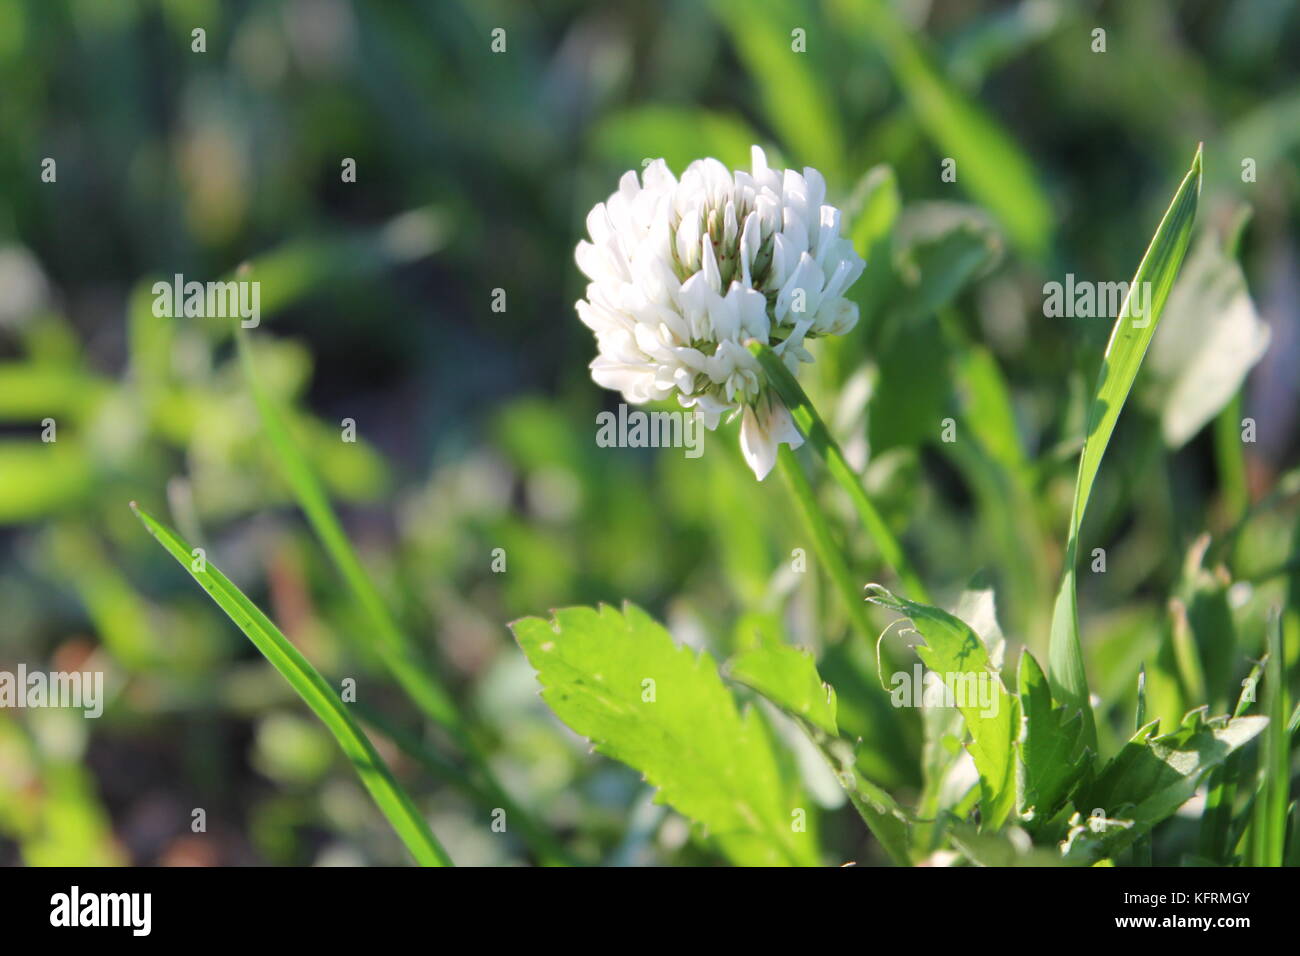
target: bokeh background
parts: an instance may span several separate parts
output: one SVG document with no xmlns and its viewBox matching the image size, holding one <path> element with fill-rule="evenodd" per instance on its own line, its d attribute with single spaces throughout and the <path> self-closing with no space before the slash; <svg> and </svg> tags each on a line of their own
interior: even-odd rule
<svg viewBox="0 0 1300 956">
<path fill-rule="evenodd" d="M 1137 667 L 1170 655 L 1169 595 L 1207 586 L 1232 618 L 1237 647 L 1208 678 L 1220 710 L 1258 650 L 1267 606 L 1286 605 L 1291 649 L 1297 647 L 1296 491 L 1300 172 L 1300 10 L 1288 1 L 711 0 L 624 4 L 487 0 L 0 0 L 0 668 L 103 669 L 110 701 L 99 721 L 62 711 L 0 711 L 0 863 L 398 864 L 407 858 L 327 734 L 240 634 L 141 529 L 126 506 L 134 498 L 177 525 L 270 614 L 328 677 L 355 676 L 381 746 L 459 863 L 528 863 L 531 853 L 418 753 L 460 758 L 391 685 L 366 645 L 365 623 L 297 511 L 271 458 L 229 334 L 217 320 L 155 320 L 148 288 L 157 278 L 218 279 L 246 263 L 263 285 L 257 361 L 325 480 L 382 594 L 474 716 L 500 778 L 582 862 L 715 862 L 719 858 L 628 769 L 593 754 L 548 714 L 505 623 L 558 606 L 632 599 L 669 624 L 678 640 L 724 653 L 757 627 L 816 648 L 877 780 L 904 794 L 916 788 L 917 727 L 872 724 L 871 649 L 846 639 L 846 616 L 818 574 L 792 571 L 792 549 L 810 546 L 777 475 L 757 484 L 738 457 L 735 424 L 705 437 L 705 455 L 595 447 L 595 413 L 618 403 L 586 375 L 595 344 L 572 310 L 584 287 L 572 257 L 588 209 L 646 158 L 665 156 L 674 170 L 705 154 L 742 166 L 753 142 L 790 165 L 817 165 L 841 206 L 876 217 L 857 331 L 820 351 L 806 382 L 935 591 L 949 601 L 979 569 L 991 572 L 1009 640 L 1044 650 L 1083 417 L 1110 322 L 1044 316 L 1043 282 L 1129 279 L 1197 145 L 1205 142 L 1202 283 L 1176 301 L 1182 345 L 1157 343 L 1109 452 L 1087 531 L 1110 565 L 1081 583 L 1084 638 L 1111 745 L 1131 727 Z M 826 779 L 814 780 L 829 860 L 872 858 L 866 833 Z M 832 488 L 826 490 L 863 583 L 886 575 Z M 1268 351 L 1251 372 L 1230 347 L 1268 335 Z M 1223 379 L 1217 391 L 1178 380 L 1191 362 Z M 937 422 L 951 414 L 973 441 L 942 444 Z M 1194 705 L 1173 681 L 1156 711 Z M 342 419 L 356 420 L 359 443 L 340 441 Z M 1257 422 L 1256 442 L 1240 442 L 1241 418 Z M 193 809 L 206 810 L 207 832 L 191 832 Z M 57 422 L 57 442 L 41 442 L 43 419 Z M 356 183 L 341 181 L 343 159 L 356 160 Z M 41 181 L 44 158 L 56 159 L 57 181 Z M 1197 536 L 1213 534 L 1202 570 Z"/>
</svg>

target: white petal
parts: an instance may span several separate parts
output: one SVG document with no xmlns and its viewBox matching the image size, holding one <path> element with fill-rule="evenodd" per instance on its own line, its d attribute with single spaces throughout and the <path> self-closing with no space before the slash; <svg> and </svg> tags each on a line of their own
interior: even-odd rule
<svg viewBox="0 0 1300 956">
<path fill-rule="evenodd" d="M 779 445 L 784 443 L 795 449 L 804 442 L 785 406 L 769 395 L 756 406 L 745 406 L 741 429 L 741 443 L 743 456 L 760 481 L 764 479 L 775 465 Z"/>
</svg>

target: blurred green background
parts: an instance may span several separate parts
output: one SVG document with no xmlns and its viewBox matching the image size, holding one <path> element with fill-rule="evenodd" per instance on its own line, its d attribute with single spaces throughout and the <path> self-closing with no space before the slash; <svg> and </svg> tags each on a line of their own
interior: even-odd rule
<svg viewBox="0 0 1300 956">
<path fill-rule="evenodd" d="M 664 156 L 675 172 L 702 155 L 745 166 L 753 142 L 781 162 L 821 168 L 870 265 L 855 291 L 863 319 L 851 337 L 823 345 L 806 382 L 936 594 L 949 602 L 977 570 L 991 571 L 1008 639 L 1044 651 L 1086 408 L 1110 322 L 1043 316 L 1045 281 L 1129 279 L 1199 141 L 1207 149 L 1197 265 L 1164 319 L 1182 335 L 1158 337 L 1104 465 L 1083 548 L 1106 547 L 1107 573 L 1082 576 L 1081 611 L 1091 677 L 1112 747 L 1132 725 L 1137 667 L 1146 661 L 1158 715 L 1175 717 L 1206 699 L 1225 710 L 1259 649 L 1267 607 L 1286 605 L 1289 647 L 1299 646 L 1296 490 L 1300 184 L 1300 10 L 1285 0 L 1059 2 L 723 0 L 625 4 L 472 0 L 0 0 L 0 668 L 103 669 L 110 699 L 99 721 L 65 711 L 0 711 L 0 863 L 399 863 L 407 858 L 333 743 L 278 676 L 133 520 L 130 499 L 166 516 L 264 608 L 331 681 L 355 675 L 380 748 L 413 790 L 457 863 L 529 862 L 515 833 L 493 834 L 486 810 L 446 780 L 432 754 L 460 758 L 390 684 L 367 646 L 366 624 L 301 518 L 269 454 L 229 333 L 218 320 L 154 318 L 148 289 L 157 278 L 218 279 L 247 262 L 263 285 L 257 363 L 321 472 L 382 594 L 475 718 L 501 781 L 586 863 L 713 862 L 718 858 L 629 769 L 594 755 L 547 712 L 505 622 L 562 605 L 633 600 L 667 623 L 678 640 L 726 652 L 759 628 L 815 648 L 877 781 L 905 793 L 918 786 L 914 714 L 884 727 L 871 717 L 871 649 L 848 639 L 845 614 L 823 579 L 792 571 L 792 550 L 810 545 L 777 475 L 759 485 L 740 460 L 734 424 L 706 436 L 704 456 L 595 447 L 595 413 L 619 402 L 587 377 L 595 343 L 572 309 L 584 286 L 572 258 L 588 210 L 646 158 Z M 868 836 L 824 776 L 817 786 L 828 861 L 871 858 Z M 1199 697 L 1178 665 L 1168 597 L 1191 607 L 1204 687 Z M 863 583 L 886 574 L 834 489 L 824 488 Z M 1238 352 L 1268 328 L 1269 349 L 1257 366 Z M 941 443 L 938 422 L 951 415 L 969 441 Z M 359 443 L 340 441 L 342 419 L 355 419 Z M 1256 442 L 1239 440 L 1243 417 L 1256 421 Z M 356 159 L 356 183 L 341 181 L 343 159 Z M 56 420 L 57 442 L 40 441 L 44 419 Z"/>
</svg>

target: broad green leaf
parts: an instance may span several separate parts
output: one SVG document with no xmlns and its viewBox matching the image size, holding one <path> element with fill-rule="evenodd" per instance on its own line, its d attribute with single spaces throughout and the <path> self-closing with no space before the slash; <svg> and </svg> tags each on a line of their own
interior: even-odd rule
<svg viewBox="0 0 1300 956">
<path fill-rule="evenodd" d="M 1053 612 L 1049 668 L 1049 678 L 1055 699 L 1068 706 L 1080 709 L 1084 716 L 1084 744 L 1095 746 L 1096 734 L 1078 631 L 1076 571 L 1080 527 L 1106 447 L 1158 323 L 1186 251 L 1197 209 L 1202 171 L 1202 153 L 1199 147 L 1191 165 L 1163 218 L 1135 274 L 1115 322 L 1103 360 L 1090 410 L 1076 484 L 1063 575 Z M 1134 290 L 1149 289 L 1145 303 L 1134 300 Z"/>
<path fill-rule="evenodd" d="M 1188 713 L 1176 732 L 1154 737 L 1154 721 L 1137 733 L 1074 802 L 1084 814 L 1100 809 L 1109 820 L 1127 821 L 1129 825 L 1109 829 L 1102 835 L 1089 834 L 1081 841 L 1077 834 L 1070 847 L 1070 855 L 1089 857 L 1102 849 L 1113 855 L 1172 814 L 1194 795 L 1204 773 L 1221 764 L 1228 756 L 1260 733 L 1269 722 L 1265 717 L 1222 717 L 1206 720 L 1204 707 Z"/>
<path fill-rule="evenodd" d="M 452 865 L 450 859 L 409 797 L 342 702 L 339 695 L 278 628 L 209 561 L 197 561 L 189 544 L 172 530 L 132 502 L 132 509 L 157 541 L 194 578 L 286 680 L 334 736 L 374 800 L 417 861 L 423 865 Z"/>
<path fill-rule="evenodd" d="M 906 866 L 910 862 L 908 818 L 887 793 L 867 780 L 857 769 L 854 747 L 838 735 L 835 692 L 829 685 L 822 682 L 811 654 L 787 645 L 769 644 L 733 657 L 726 665 L 728 676 L 756 691 L 799 722 L 821 752 L 857 811 L 895 863 Z"/>
<path fill-rule="evenodd" d="M 926 643 L 917 647 L 917 653 L 928 668 L 939 676 L 950 689 L 971 736 L 969 750 L 980 775 L 982 819 L 986 826 L 997 829 L 1014 809 L 1016 794 L 1014 743 L 1019 733 L 1019 712 L 1016 698 L 1008 694 L 982 640 L 968 624 L 941 609 L 900 598 L 878 585 L 869 585 L 869 601 L 906 615 Z"/>
<path fill-rule="evenodd" d="M 1170 294 L 1158 333 L 1154 334 L 1147 363 L 1151 380 L 1143 396 L 1145 404 L 1158 410 L 1164 439 L 1169 448 L 1179 448 L 1196 435 L 1237 393 L 1250 369 L 1263 357 L 1270 340 L 1269 327 L 1261 320 L 1249 293 L 1241 266 L 1225 253 L 1214 234 L 1207 230 L 1190 253 Z"/>
<path fill-rule="evenodd" d="M 724 686 L 711 655 L 677 645 L 667 631 L 639 608 L 628 603 L 624 609 L 575 607 L 554 611 L 554 619 L 525 618 L 511 624 L 514 635 L 537 674 L 544 700 L 567 726 L 591 740 L 596 750 L 635 768 L 660 791 L 659 798 L 704 828 L 737 863 L 817 865 L 819 854 L 810 834 L 793 831 L 792 814 L 800 805 L 790 804 L 768 733 L 756 711 L 741 713 L 731 692 Z"/>
<path fill-rule="evenodd" d="M 978 796 L 979 775 L 968 752 L 961 747 L 965 732 L 962 713 L 957 707 L 926 706 L 920 709 L 924 734 L 923 765 L 924 785 L 918 806 L 918 815 L 925 820 L 938 819 L 943 811 L 955 811 L 960 803 L 970 799 L 972 791 Z M 960 596 L 954 614 L 959 619 L 968 623 L 985 645 L 992 665 L 1000 668 L 1005 642 L 997 616 L 995 596 L 985 571 L 975 575 Z M 932 828 L 926 824 L 920 824 L 918 840 L 927 840 L 920 849 L 932 849 Z"/>
<path fill-rule="evenodd" d="M 830 5 L 836 21 L 853 36 L 870 42 L 887 62 L 918 121 L 943 157 L 956 160 L 957 183 L 996 214 L 1017 246 L 1039 259 L 1047 253 L 1052 219 L 1051 208 L 1028 158 L 1007 131 L 943 74 L 922 45 L 885 0 L 836 0 Z"/>
<path fill-rule="evenodd" d="M 752 688 L 788 713 L 809 723 L 828 734 L 838 735 L 836 720 L 836 700 L 834 690 L 820 680 L 812 653 L 791 646 L 770 644 L 754 650 L 742 652 L 728 661 L 725 670 L 731 678 Z"/>
<path fill-rule="evenodd" d="M 932 316 L 922 316 L 896 330 L 872 357 L 878 371 L 867 406 L 867 432 L 871 454 L 878 455 L 896 448 L 910 448 L 939 442 L 943 419 L 951 414 L 954 406 L 954 393 L 950 368 L 954 354 L 943 336 L 939 322 Z M 891 314 L 886 320 L 893 326 L 895 315 Z"/>
<path fill-rule="evenodd" d="M 1091 753 L 1078 747 L 1083 720 L 1078 710 L 1068 711 L 1054 705 L 1045 676 L 1028 649 L 1022 652 L 1018 675 L 1020 705 L 1025 719 L 1020 745 L 1020 756 L 1024 772 L 1021 813 L 1033 812 L 1035 822 L 1045 822 L 1052 817 L 1064 801 L 1071 787 L 1083 776 Z"/>
</svg>

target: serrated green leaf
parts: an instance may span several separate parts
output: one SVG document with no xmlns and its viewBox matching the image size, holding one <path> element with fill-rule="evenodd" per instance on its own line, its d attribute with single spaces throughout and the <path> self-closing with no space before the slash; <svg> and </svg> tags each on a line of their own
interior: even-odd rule
<svg viewBox="0 0 1300 956">
<path fill-rule="evenodd" d="M 525 617 L 510 627 L 537 675 L 545 702 L 568 727 L 591 740 L 596 750 L 636 769 L 660 791 L 659 798 L 702 826 L 738 863 L 816 865 L 819 855 L 810 835 L 792 829 L 792 813 L 800 807 L 789 803 L 768 733 L 755 710 L 741 713 L 731 692 L 724 686 L 712 657 L 676 644 L 666 629 L 635 605 L 627 604 L 622 612 L 608 606 L 567 608 L 556 611 L 552 620 Z"/>
<path fill-rule="evenodd" d="M 725 666 L 728 676 L 758 692 L 788 713 L 807 721 L 828 734 L 838 735 L 836 720 L 836 700 L 834 690 L 821 680 L 810 652 L 787 645 L 770 645 L 743 652 L 730 659 Z"/>
<path fill-rule="evenodd" d="M 1116 853 L 1171 815 L 1193 795 L 1204 773 L 1222 764 L 1231 754 L 1261 732 L 1268 723 L 1267 717 L 1205 718 L 1205 707 L 1189 712 L 1176 732 L 1153 737 L 1154 721 L 1136 733 L 1074 802 L 1082 812 L 1090 813 L 1099 808 L 1109 820 L 1130 821 L 1131 825 L 1080 846 L 1074 853 L 1093 853 L 1099 842 L 1110 855 Z"/>
<path fill-rule="evenodd" d="M 950 689 L 971 736 L 969 749 L 980 776 L 982 821 L 988 827 L 997 829 L 1013 810 L 1016 798 L 1015 765 L 1013 747 L 1019 732 L 1018 700 L 1007 692 L 982 640 L 968 624 L 941 609 L 899 598 L 879 585 L 870 585 L 869 601 L 907 615 L 926 643 L 916 649 L 924 664 L 939 676 Z"/>
<path fill-rule="evenodd" d="M 771 644 L 739 654 L 727 663 L 726 670 L 731 678 L 753 689 L 800 723 L 822 754 L 859 814 L 894 862 L 906 866 L 910 861 L 908 817 L 885 791 L 868 781 L 858 770 L 854 745 L 838 736 L 835 691 L 821 680 L 811 653 L 787 645 Z"/>
<path fill-rule="evenodd" d="M 1029 651 L 1025 649 L 1021 656 L 1018 673 L 1019 701 L 1025 720 L 1020 745 L 1021 762 L 1024 770 L 1021 813 L 1033 811 L 1035 820 L 1049 821 L 1065 799 L 1070 789 L 1082 776 L 1087 766 L 1088 751 L 1078 748 L 1083 719 L 1078 711 L 1068 711 L 1054 705 L 1045 675 Z"/>
</svg>

